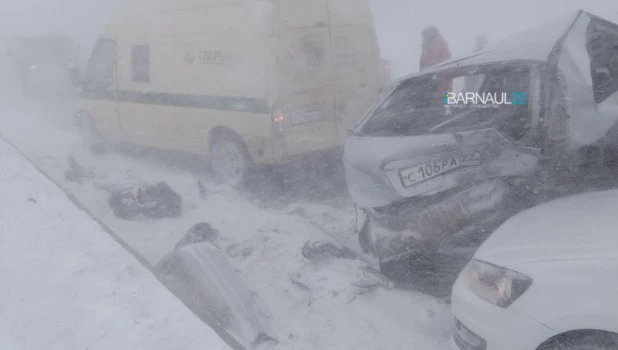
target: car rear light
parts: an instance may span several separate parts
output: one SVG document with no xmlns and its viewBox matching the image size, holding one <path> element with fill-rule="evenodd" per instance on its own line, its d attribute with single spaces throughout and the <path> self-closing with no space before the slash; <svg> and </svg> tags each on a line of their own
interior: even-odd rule
<svg viewBox="0 0 618 350">
<path fill-rule="evenodd" d="M 279 108 L 273 108 L 272 117 L 272 124 L 273 132 L 276 137 L 283 137 L 285 133 L 285 128 L 284 124 L 285 118 L 281 109 Z"/>
</svg>

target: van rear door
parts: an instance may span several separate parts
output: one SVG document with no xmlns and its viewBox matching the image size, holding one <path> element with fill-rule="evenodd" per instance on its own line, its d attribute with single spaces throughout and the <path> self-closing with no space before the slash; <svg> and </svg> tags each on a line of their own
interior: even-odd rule
<svg viewBox="0 0 618 350">
<path fill-rule="evenodd" d="M 355 122 L 360 119 L 364 112 L 376 98 L 379 90 L 380 56 L 377 39 L 373 25 L 373 19 L 369 0 L 357 0 L 353 6 L 346 0 L 328 0 L 330 14 L 334 72 L 335 80 L 335 106 L 338 135 L 339 141 L 343 143 L 347 135 L 347 131 L 353 128 Z"/>
<path fill-rule="evenodd" d="M 289 156 L 311 152 L 336 146 L 338 143 L 336 125 L 334 114 L 334 85 L 331 44 L 327 23 L 327 7 L 325 1 L 288 0 L 279 2 L 279 14 L 278 18 L 280 25 L 277 59 L 279 78 L 279 102 L 286 121 L 286 151 Z"/>
</svg>

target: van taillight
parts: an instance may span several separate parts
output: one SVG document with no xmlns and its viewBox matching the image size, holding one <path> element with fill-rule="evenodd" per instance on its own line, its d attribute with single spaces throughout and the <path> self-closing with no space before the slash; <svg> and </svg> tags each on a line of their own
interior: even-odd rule
<svg viewBox="0 0 618 350">
<path fill-rule="evenodd" d="M 278 108 L 274 109 L 273 108 L 272 117 L 272 125 L 273 131 L 275 136 L 280 137 L 284 136 L 285 130 L 284 121 L 285 119 L 282 111 Z"/>
</svg>

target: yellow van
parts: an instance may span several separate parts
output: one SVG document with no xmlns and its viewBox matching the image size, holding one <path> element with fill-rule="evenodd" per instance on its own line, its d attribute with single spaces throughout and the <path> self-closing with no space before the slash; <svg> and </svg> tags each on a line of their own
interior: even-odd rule
<svg viewBox="0 0 618 350">
<path fill-rule="evenodd" d="M 119 5 L 106 29 L 104 36 L 98 40 L 83 74 L 82 93 L 86 107 L 75 113 L 83 131 L 115 140 L 209 156 L 218 175 L 232 184 L 238 184 L 247 176 L 251 164 L 281 164 L 296 156 L 339 147 L 345 140 L 346 132 L 375 98 L 380 87 L 380 57 L 369 0 L 354 0 L 354 7 L 349 0 L 126 0 Z"/>
</svg>

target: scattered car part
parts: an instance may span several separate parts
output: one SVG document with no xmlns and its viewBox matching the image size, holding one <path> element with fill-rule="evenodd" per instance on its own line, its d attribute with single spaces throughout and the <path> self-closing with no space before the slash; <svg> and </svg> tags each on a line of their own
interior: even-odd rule
<svg viewBox="0 0 618 350">
<path fill-rule="evenodd" d="M 213 228 L 207 223 L 203 222 L 197 224 L 190 228 L 183 238 L 176 244 L 175 249 L 179 249 L 183 247 L 191 244 L 207 242 L 212 242 L 216 240 L 219 234 L 219 232 Z"/>
<path fill-rule="evenodd" d="M 199 243 L 185 246 L 172 252 L 165 257 L 156 265 L 155 270 L 161 281 L 199 317 L 208 324 L 214 324 L 225 329 L 246 348 L 253 348 L 265 341 L 272 341 L 277 338 L 273 332 L 270 317 L 267 313 L 262 301 L 257 294 L 250 288 L 249 284 L 243 277 L 232 265 L 224 252 L 210 243 Z"/>
<path fill-rule="evenodd" d="M 356 259 L 356 254 L 350 250 L 348 248 L 336 245 L 330 242 L 309 241 L 304 244 L 302 249 L 302 253 L 305 258 L 309 260 L 321 260 L 331 258 Z"/>
<path fill-rule="evenodd" d="M 112 192 L 108 203 L 117 217 L 124 219 L 132 219 L 141 214 L 146 217 L 156 219 L 177 217 L 181 215 L 182 211 L 182 197 L 175 192 L 164 181 L 152 186 L 148 186 L 144 188 L 140 187 L 136 189 L 123 189 Z"/>
</svg>

